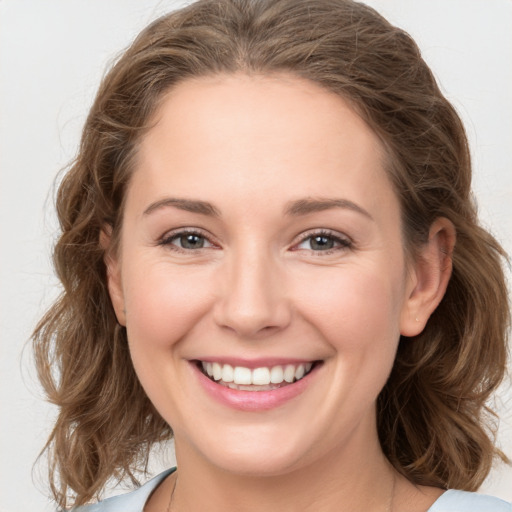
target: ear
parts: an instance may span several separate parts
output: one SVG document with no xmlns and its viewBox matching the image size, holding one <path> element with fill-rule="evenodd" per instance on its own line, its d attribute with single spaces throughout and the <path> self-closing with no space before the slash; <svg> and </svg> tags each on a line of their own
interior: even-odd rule
<svg viewBox="0 0 512 512">
<path fill-rule="evenodd" d="M 452 271 L 452 255 L 456 240 L 456 231 L 452 222 L 445 218 L 437 218 L 430 228 L 428 240 L 420 249 L 418 256 L 411 266 L 407 283 L 406 300 L 402 310 L 400 329 L 401 334 L 409 337 L 418 335 L 422 332 L 430 316 L 440 303 L 446 291 Z"/>
<path fill-rule="evenodd" d="M 121 326 L 126 326 L 126 316 L 124 296 L 121 279 L 121 275 L 119 258 L 114 253 L 111 246 L 112 230 L 110 226 L 105 226 L 100 233 L 100 245 L 104 251 L 104 262 L 106 266 L 107 284 L 112 304 L 118 321 Z"/>
</svg>

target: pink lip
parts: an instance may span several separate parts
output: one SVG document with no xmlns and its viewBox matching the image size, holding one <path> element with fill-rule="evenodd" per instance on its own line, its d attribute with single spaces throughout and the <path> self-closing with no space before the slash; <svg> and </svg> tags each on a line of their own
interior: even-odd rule
<svg viewBox="0 0 512 512">
<path fill-rule="evenodd" d="M 283 405 L 302 393 L 310 384 L 315 377 L 319 367 L 315 367 L 310 373 L 303 378 L 293 383 L 274 390 L 266 391 L 249 391 L 235 390 L 216 383 L 203 374 L 195 362 L 190 363 L 201 385 L 208 395 L 222 404 L 235 409 L 243 411 L 263 411 L 272 409 Z M 238 365 L 243 367 L 246 363 Z M 267 364 L 261 364 L 261 366 L 267 366 Z M 227 362 L 223 358 L 222 362 Z"/>
</svg>

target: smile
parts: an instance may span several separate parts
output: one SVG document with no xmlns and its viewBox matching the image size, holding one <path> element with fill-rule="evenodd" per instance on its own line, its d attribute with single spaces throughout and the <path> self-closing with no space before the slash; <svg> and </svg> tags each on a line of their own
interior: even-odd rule
<svg viewBox="0 0 512 512">
<path fill-rule="evenodd" d="M 189 360 L 191 369 L 197 377 L 197 381 L 203 390 L 216 402 L 235 410 L 250 412 L 262 412 L 284 406 L 302 394 L 316 382 L 324 366 L 324 360 L 263 360 L 258 360 L 247 361 L 227 358 L 222 360 Z"/>
<path fill-rule="evenodd" d="M 316 362 L 311 362 L 296 364 L 277 365 L 270 367 L 260 367 L 252 369 L 247 367 L 239 366 L 233 366 L 229 364 L 222 364 L 218 362 L 210 362 L 200 361 L 200 366 L 203 372 L 210 380 L 214 381 L 218 384 L 234 389 L 244 391 L 268 391 L 282 387 L 300 380 L 310 373 Z"/>
</svg>

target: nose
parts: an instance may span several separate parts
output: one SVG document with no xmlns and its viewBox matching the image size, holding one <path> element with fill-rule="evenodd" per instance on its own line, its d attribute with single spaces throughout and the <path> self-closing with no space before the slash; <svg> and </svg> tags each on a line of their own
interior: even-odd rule
<svg viewBox="0 0 512 512">
<path fill-rule="evenodd" d="M 252 251 L 247 251 L 243 254 L 233 255 L 224 262 L 223 270 L 219 274 L 219 288 L 221 292 L 214 308 L 214 320 L 222 328 L 232 330 L 239 338 L 250 339 L 260 338 L 279 331 L 283 329 L 290 323 L 291 313 L 290 303 L 286 296 L 285 278 L 279 262 L 274 260 L 270 254 Z"/>
</svg>

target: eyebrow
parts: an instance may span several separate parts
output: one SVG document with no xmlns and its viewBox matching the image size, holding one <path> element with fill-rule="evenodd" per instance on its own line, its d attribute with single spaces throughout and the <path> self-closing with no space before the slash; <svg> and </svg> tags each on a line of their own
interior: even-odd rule
<svg viewBox="0 0 512 512">
<path fill-rule="evenodd" d="M 369 212 L 350 200 L 337 198 L 305 198 L 297 200 L 291 201 L 286 205 L 284 212 L 285 216 L 300 216 L 335 208 L 348 209 L 361 214 L 372 220 L 373 218 Z M 144 215 L 148 215 L 157 210 L 167 207 L 173 207 L 190 212 L 215 217 L 221 217 L 220 211 L 210 203 L 205 201 L 179 198 L 164 198 L 153 203 L 144 210 Z"/>
<path fill-rule="evenodd" d="M 306 198 L 289 202 L 285 209 L 285 214 L 292 216 L 300 216 L 335 208 L 348 209 L 357 212 L 372 220 L 374 219 L 369 212 L 350 200 L 337 198 Z"/>
<path fill-rule="evenodd" d="M 205 201 L 176 198 L 166 198 L 155 202 L 148 206 L 144 211 L 144 215 L 148 215 L 157 210 L 162 208 L 171 206 L 186 211 L 209 216 L 220 217 L 220 212 L 210 203 Z"/>
</svg>

